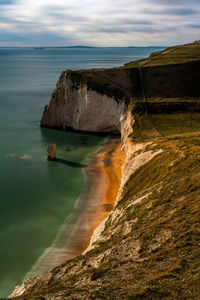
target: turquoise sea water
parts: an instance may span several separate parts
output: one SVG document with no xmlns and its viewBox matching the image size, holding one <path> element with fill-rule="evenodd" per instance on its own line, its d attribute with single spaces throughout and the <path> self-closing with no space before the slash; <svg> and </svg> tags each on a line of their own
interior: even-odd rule
<svg viewBox="0 0 200 300">
<path fill-rule="evenodd" d="M 41 129 L 39 123 L 44 105 L 48 103 L 61 71 L 67 69 L 76 69 L 119 66 L 131 60 L 147 57 L 150 53 L 161 49 L 155 48 L 83 48 L 79 49 L 57 48 L 47 48 L 43 50 L 36 50 L 32 48 L 0 48 L 0 297 L 6 297 L 18 283 L 20 284 L 25 275 L 45 250 L 53 241 L 61 225 L 73 209 L 76 200 L 80 194 L 84 183 L 82 169 L 89 161 L 88 155 L 96 151 L 105 138 L 99 136 L 59 131 L 48 129 Z M 57 156 L 62 160 L 58 162 L 46 162 L 46 146 L 51 143 L 56 143 L 58 148 Z M 69 146 L 72 151 L 66 151 Z M 83 135 L 87 137 L 85 141 Z"/>
</svg>

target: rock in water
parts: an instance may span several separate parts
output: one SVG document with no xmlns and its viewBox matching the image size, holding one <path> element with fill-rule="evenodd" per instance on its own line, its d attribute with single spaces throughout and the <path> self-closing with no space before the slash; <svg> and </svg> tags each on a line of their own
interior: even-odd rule
<svg viewBox="0 0 200 300">
<path fill-rule="evenodd" d="M 56 144 L 52 144 L 48 146 L 47 149 L 47 160 L 52 161 L 56 160 L 56 150 L 57 152 Z"/>
</svg>

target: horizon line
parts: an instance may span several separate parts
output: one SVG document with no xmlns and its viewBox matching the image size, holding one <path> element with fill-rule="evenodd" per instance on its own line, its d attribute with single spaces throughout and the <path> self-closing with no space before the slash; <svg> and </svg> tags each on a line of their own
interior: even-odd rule
<svg viewBox="0 0 200 300">
<path fill-rule="evenodd" d="M 161 48 L 170 47 L 170 45 L 162 45 L 140 46 L 86 46 L 82 45 L 78 46 L 74 45 L 69 45 L 71 46 L 0 46 L 0 48 L 33 48 L 37 49 L 54 48 L 156 48 L 154 47 Z"/>
</svg>

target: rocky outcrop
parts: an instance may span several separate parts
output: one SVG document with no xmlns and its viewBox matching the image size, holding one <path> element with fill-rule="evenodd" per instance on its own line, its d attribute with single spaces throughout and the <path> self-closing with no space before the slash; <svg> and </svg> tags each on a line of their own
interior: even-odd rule
<svg viewBox="0 0 200 300">
<path fill-rule="evenodd" d="M 128 68 L 118 68 L 106 70 L 70 71 L 62 72 L 49 104 L 45 107 L 41 121 L 41 127 L 61 128 L 65 130 L 70 128 L 76 130 L 95 132 L 122 132 L 122 123 L 131 102 L 135 112 L 161 113 L 182 112 L 193 112 L 200 111 L 200 87 L 199 83 L 200 73 L 200 60 L 172 65 L 142 67 Z"/>
<path fill-rule="evenodd" d="M 125 94 L 121 95 L 121 99 L 116 99 L 104 93 L 102 94 L 89 88 L 87 83 L 73 80 L 78 80 L 73 78 L 69 72 L 63 72 L 58 82 L 50 103 L 45 108 L 41 122 L 41 126 L 48 127 L 55 127 L 65 129 L 70 129 L 95 132 L 121 132 L 121 120 L 127 108 L 125 101 Z"/>
<path fill-rule="evenodd" d="M 47 160 L 52 161 L 56 160 L 56 155 L 57 149 L 56 144 L 52 144 L 48 146 L 47 149 Z"/>
</svg>

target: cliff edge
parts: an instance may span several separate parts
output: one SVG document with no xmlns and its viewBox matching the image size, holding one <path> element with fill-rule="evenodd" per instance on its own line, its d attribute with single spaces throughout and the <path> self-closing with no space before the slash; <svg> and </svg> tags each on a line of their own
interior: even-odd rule
<svg viewBox="0 0 200 300">
<path fill-rule="evenodd" d="M 186 45 L 173 47 L 158 53 L 153 54 L 147 59 L 127 64 L 120 68 L 74 71 L 69 70 L 62 72 L 49 104 L 45 107 L 41 121 L 41 127 L 61 128 L 65 130 L 70 129 L 97 132 L 121 132 L 123 118 L 128 109 L 130 102 L 134 104 L 137 109 L 151 113 L 160 111 L 168 113 L 178 111 L 196 111 L 200 109 L 199 105 L 200 91 L 199 81 L 200 75 L 200 43 Z"/>
<path fill-rule="evenodd" d="M 199 251 L 200 211 L 200 87 L 200 43 L 173 47 L 152 55 L 146 60 L 131 63 L 121 68 L 107 70 L 67 71 L 62 73 L 50 102 L 43 113 L 41 125 L 66 129 L 69 127 L 76 130 L 121 132 L 123 147 L 126 153 L 126 162 L 123 168 L 121 184 L 113 210 L 95 231 L 88 248 L 83 255 L 64 263 L 53 270 L 29 280 L 15 290 L 9 298 L 14 299 L 155 299 L 200 299 L 199 285 L 200 279 Z"/>
</svg>

